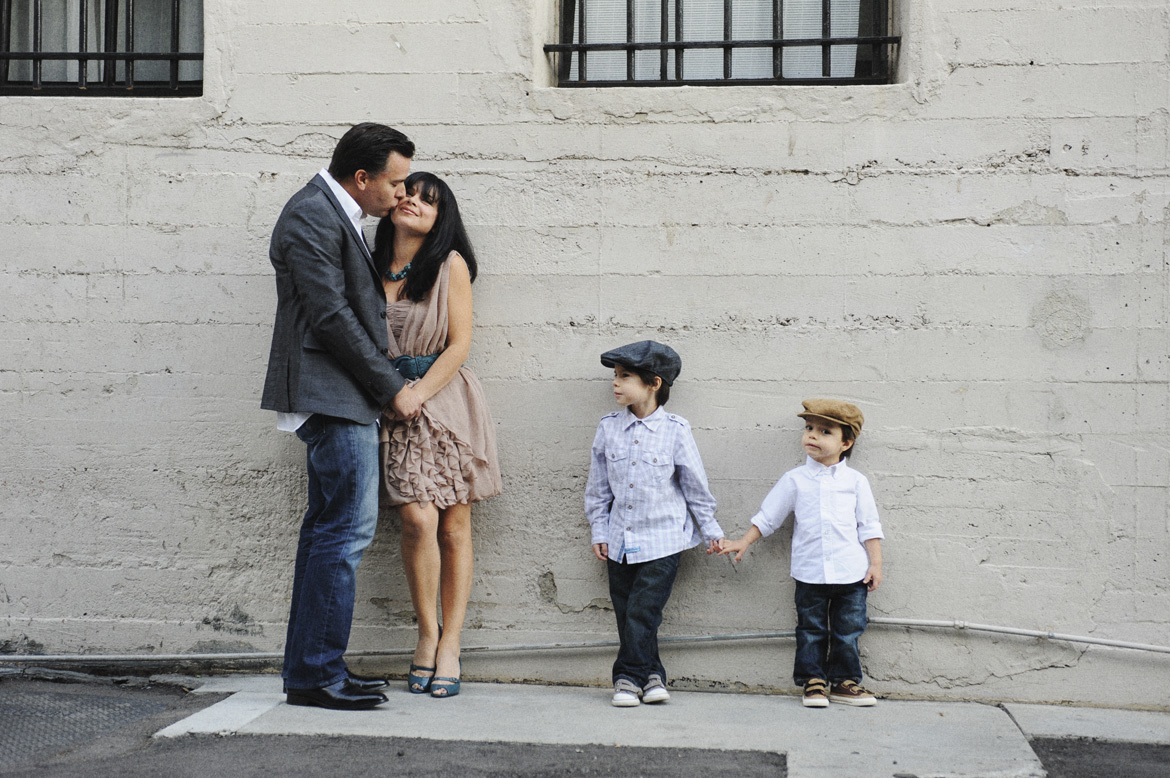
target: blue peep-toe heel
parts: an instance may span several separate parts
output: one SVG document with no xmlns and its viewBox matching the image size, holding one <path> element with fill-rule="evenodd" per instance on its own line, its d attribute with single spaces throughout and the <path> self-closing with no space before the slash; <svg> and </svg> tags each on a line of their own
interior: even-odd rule
<svg viewBox="0 0 1170 778">
<path fill-rule="evenodd" d="M 409 668 L 408 677 L 408 689 L 413 694 L 424 694 L 430 692 L 434 679 L 435 667 L 427 667 L 416 665 L 412 663 Z M 417 675 L 415 671 L 428 671 L 433 675 L 427 676 Z"/>
<path fill-rule="evenodd" d="M 455 696 L 460 693 L 461 685 L 461 678 L 443 677 L 433 676 L 430 691 L 431 697 L 440 699 Z M 460 658 L 459 663 L 460 674 L 462 672 L 462 664 Z M 433 683 L 439 681 L 444 683 Z"/>
<path fill-rule="evenodd" d="M 411 663 L 409 667 L 408 676 L 408 690 L 413 694 L 425 694 L 430 692 L 437 667 L 429 667 L 418 665 Z M 432 673 L 428 676 L 416 675 L 416 671 L 423 671 Z M 443 630 L 440 624 L 438 631 L 441 640 Z"/>
</svg>

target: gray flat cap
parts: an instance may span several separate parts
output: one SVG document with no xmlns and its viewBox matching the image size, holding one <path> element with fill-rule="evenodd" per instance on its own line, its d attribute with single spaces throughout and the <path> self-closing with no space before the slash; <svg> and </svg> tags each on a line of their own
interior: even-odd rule
<svg viewBox="0 0 1170 778">
<path fill-rule="evenodd" d="M 602 366 L 611 367 L 619 363 L 626 366 L 650 372 L 660 377 L 666 385 L 671 386 L 681 371 L 681 358 L 672 348 L 656 341 L 646 340 L 622 346 L 604 353 L 600 357 Z"/>
</svg>

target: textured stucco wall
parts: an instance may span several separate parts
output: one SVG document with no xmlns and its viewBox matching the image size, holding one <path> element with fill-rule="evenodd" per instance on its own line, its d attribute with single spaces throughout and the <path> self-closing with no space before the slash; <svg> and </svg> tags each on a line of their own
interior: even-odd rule
<svg viewBox="0 0 1170 778">
<path fill-rule="evenodd" d="M 206 96 L 193 100 L 0 98 L 0 413 L 0 650 L 99 653 L 280 649 L 295 537 L 303 500 L 302 446 L 257 407 L 275 303 L 266 239 L 283 202 L 323 165 L 345 126 L 372 118 L 404 128 L 420 145 L 415 165 L 449 177 L 482 255 L 472 364 L 483 380 L 498 424 L 506 494 L 475 508 L 476 574 L 466 644 L 606 639 L 613 631 L 602 567 L 590 557 L 581 500 L 591 433 L 612 402 L 598 352 L 646 336 L 672 343 L 685 361 L 670 409 L 691 419 L 728 534 L 738 535 L 776 477 L 801 460 L 794 414 L 804 396 L 835 395 L 860 403 L 868 419 L 854 462 L 873 482 L 886 529 L 886 584 L 870 599 L 871 615 L 976 622 L 1170 645 L 1168 271 L 1167 265 L 1170 12 L 1161 0 L 906 0 L 899 2 L 900 84 L 875 87 L 554 90 L 540 47 L 552 38 L 554 2 L 435 0 L 413 3 L 206 0 Z M 1170 690 L 1165 656 L 1011 638 L 873 627 L 863 641 L 869 680 L 883 693 L 1165 706 Z M 667 613 L 664 635 L 790 629 L 794 621 L 784 533 L 758 545 L 741 566 L 689 554 Z M 399 567 L 395 518 L 387 513 L 362 569 L 354 648 L 412 646 L 408 592 Z M 788 688 L 793 646 L 786 641 L 670 649 L 667 662 L 680 685 Z M 467 677 L 606 682 L 611 651 L 468 658 Z"/>
</svg>

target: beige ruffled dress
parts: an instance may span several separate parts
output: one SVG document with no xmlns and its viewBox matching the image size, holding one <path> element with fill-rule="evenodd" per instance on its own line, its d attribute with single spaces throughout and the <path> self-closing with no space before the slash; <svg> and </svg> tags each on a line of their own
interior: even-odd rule
<svg viewBox="0 0 1170 778">
<path fill-rule="evenodd" d="M 480 382 L 471 370 L 464 365 L 446 386 L 424 403 L 418 416 L 405 422 L 383 417 L 380 433 L 385 492 L 390 505 L 412 503 L 433 503 L 441 510 L 457 503 L 475 502 L 499 494 L 502 488 L 494 427 Z M 401 300 L 388 303 L 389 356 L 394 359 L 402 355 L 425 356 L 442 351 L 447 346 L 448 328 L 447 305 L 451 257 L 444 263 L 427 298 L 420 302 Z"/>
</svg>

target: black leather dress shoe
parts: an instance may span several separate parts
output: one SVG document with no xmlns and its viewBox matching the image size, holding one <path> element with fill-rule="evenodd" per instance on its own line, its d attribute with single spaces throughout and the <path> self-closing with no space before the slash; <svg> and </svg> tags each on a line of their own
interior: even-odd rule
<svg viewBox="0 0 1170 778">
<path fill-rule="evenodd" d="M 353 686 L 365 691 L 374 691 L 389 686 L 389 682 L 386 679 L 359 675 L 347 670 L 349 683 Z"/>
<path fill-rule="evenodd" d="M 389 686 L 388 680 L 384 679 L 357 675 L 347 671 L 348 675 L 348 680 L 351 685 L 363 691 L 374 691 Z M 282 683 L 282 693 L 288 694 L 288 688 L 286 683 Z"/>
<path fill-rule="evenodd" d="M 347 681 L 343 681 L 325 688 L 301 690 L 291 689 L 287 691 L 286 702 L 291 705 L 319 707 L 338 710 L 358 710 L 372 708 L 387 701 L 386 696 L 380 693 L 362 690 Z"/>
</svg>

